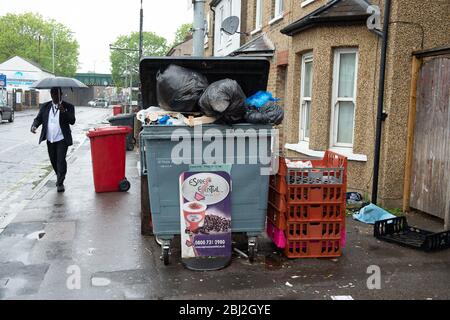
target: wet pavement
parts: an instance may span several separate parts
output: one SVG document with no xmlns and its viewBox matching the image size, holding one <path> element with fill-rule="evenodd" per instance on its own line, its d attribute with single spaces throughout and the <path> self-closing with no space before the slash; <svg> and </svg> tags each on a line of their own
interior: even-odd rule
<svg viewBox="0 0 450 320">
<path fill-rule="evenodd" d="M 28 110 L 15 113 L 15 123 L 1 122 L 0 128 L 0 233 L 15 216 L 19 212 L 23 209 L 27 202 L 41 186 L 52 172 L 51 164 L 48 159 L 46 143 L 38 144 L 38 140 L 41 128 L 38 129 L 36 136 L 29 131 L 34 118 L 36 117 L 38 110 Z M 85 133 L 89 128 L 101 122 L 112 113 L 111 109 L 96 109 L 85 107 L 76 107 L 76 112 L 77 122 L 72 128 L 74 143 L 68 150 L 68 157 L 70 157 L 86 138 Z"/>
<path fill-rule="evenodd" d="M 354 299 L 450 299 L 450 250 L 433 253 L 426 253 L 376 240 L 373 236 L 373 227 L 347 219 L 347 246 L 342 257 L 335 259 L 309 259 L 289 260 L 281 255 L 265 237 L 260 237 L 258 255 L 253 265 L 235 251 L 230 267 L 214 272 L 194 272 L 186 269 L 181 265 L 179 239 L 175 239 L 171 258 L 172 264 L 165 267 L 160 259 L 161 250 L 153 237 L 140 236 L 140 180 L 138 168 L 138 150 L 127 152 L 127 177 L 132 187 L 128 193 L 95 194 L 93 183 L 89 141 L 84 141 L 70 158 L 65 194 L 57 194 L 54 185 L 54 178 L 40 185 L 31 198 L 0 235 L 0 299 L 232 299 L 241 300 L 304 299 L 330 299 L 334 296 L 350 296 Z M 415 213 L 408 218 L 411 224 L 434 231 L 439 231 L 442 227 L 441 222 Z M 381 269 L 381 290 L 368 290 L 367 283 L 369 276 L 368 267 L 376 265 Z M 246 253 L 246 237 L 234 234 L 235 247 Z"/>
</svg>

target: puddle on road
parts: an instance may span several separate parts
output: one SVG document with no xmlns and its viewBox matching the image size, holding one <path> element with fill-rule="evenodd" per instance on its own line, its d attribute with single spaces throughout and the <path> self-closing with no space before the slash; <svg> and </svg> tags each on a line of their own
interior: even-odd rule
<svg viewBox="0 0 450 320">
<path fill-rule="evenodd" d="M 34 240 L 38 240 L 42 239 L 45 235 L 44 229 L 40 231 L 34 232 L 26 236 L 27 239 Z"/>
<path fill-rule="evenodd" d="M 104 278 L 95 277 L 91 279 L 91 282 L 92 286 L 97 287 L 103 287 L 107 286 L 111 284 L 111 280 Z"/>
<path fill-rule="evenodd" d="M 283 259 L 280 254 L 272 253 L 270 254 L 265 256 L 265 268 L 268 270 L 278 270 L 282 268 L 283 264 Z"/>
<path fill-rule="evenodd" d="M 33 190 L 49 175 L 53 169 L 51 165 L 49 165 L 42 168 L 43 171 L 40 174 L 38 179 L 32 182 L 32 188 Z"/>
</svg>

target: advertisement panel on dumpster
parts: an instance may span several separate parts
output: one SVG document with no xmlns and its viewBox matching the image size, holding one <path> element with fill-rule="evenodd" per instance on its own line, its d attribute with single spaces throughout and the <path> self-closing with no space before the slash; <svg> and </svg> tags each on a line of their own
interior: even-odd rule
<svg viewBox="0 0 450 320">
<path fill-rule="evenodd" d="M 7 85 L 7 80 L 6 75 L 2 74 L 0 74 L 0 87 L 6 87 Z"/>
<path fill-rule="evenodd" d="M 231 256 L 231 176 L 226 172 L 218 171 L 216 172 L 186 172 L 180 175 L 180 210 L 181 238 L 182 258 L 211 257 L 226 257 Z"/>
</svg>

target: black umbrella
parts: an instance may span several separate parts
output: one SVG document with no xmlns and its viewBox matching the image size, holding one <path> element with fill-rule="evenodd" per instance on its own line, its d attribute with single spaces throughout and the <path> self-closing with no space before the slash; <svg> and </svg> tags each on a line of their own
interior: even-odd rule
<svg viewBox="0 0 450 320">
<path fill-rule="evenodd" d="M 46 78 L 39 81 L 32 86 L 33 88 L 38 89 L 50 89 L 55 87 L 64 88 L 88 88 L 86 85 L 76 79 L 72 78 L 62 77 L 54 77 L 50 78 Z"/>
</svg>

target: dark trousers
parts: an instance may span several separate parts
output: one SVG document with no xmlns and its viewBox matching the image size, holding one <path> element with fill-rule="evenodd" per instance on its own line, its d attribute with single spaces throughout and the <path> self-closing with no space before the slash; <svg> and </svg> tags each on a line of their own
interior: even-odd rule
<svg viewBox="0 0 450 320">
<path fill-rule="evenodd" d="M 47 142 L 48 152 L 51 163 L 54 170 L 57 176 L 57 186 L 63 185 L 67 171 L 67 165 L 66 158 L 68 147 L 64 140 L 61 141 L 53 143 Z"/>
</svg>

